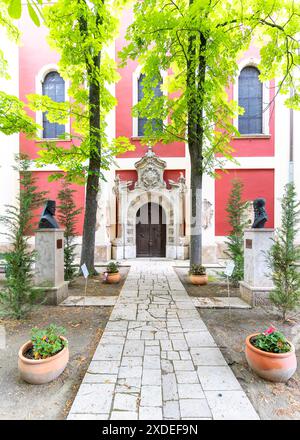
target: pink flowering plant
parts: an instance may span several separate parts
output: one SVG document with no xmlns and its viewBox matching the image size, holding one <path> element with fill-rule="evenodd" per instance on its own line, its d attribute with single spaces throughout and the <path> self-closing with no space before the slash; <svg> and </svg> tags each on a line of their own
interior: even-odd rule
<svg viewBox="0 0 300 440">
<path fill-rule="evenodd" d="M 107 264 L 106 270 L 103 275 L 103 281 L 107 281 L 108 275 L 110 274 L 114 274 L 119 272 L 119 262 L 115 261 L 112 261 Z"/>
<path fill-rule="evenodd" d="M 263 351 L 274 353 L 285 353 L 291 351 L 291 346 L 283 334 L 274 327 L 272 326 L 263 332 L 251 338 L 251 343 L 257 348 Z"/>
</svg>

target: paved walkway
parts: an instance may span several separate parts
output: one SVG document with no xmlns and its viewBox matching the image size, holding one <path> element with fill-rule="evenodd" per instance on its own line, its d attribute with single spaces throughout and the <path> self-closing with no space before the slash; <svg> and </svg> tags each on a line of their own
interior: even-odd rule
<svg viewBox="0 0 300 440">
<path fill-rule="evenodd" d="M 145 419 L 183 419 L 258 419 L 257 414 L 225 360 L 172 267 L 172 263 L 165 261 L 147 261 L 133 262 L 126 281 L 70 411 L 68 419 Z"/>
</svg>

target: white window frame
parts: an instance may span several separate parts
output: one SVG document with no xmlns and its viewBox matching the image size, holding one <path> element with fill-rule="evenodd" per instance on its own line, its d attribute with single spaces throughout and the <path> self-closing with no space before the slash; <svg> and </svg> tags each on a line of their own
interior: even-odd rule
<svg viewBox="0 0 300 440">
<path fill-rule="evenodd" d="M 250 137 L 269 136 L 270 134 L 269 120 L 270 116 L 270 82 L 263 82 L 262 85 L 262 133 L 257 133 L 241 134 L 241 137 L 245 138 Z M 239 64 L 239 72 L 233 87 L 233 98 L 238 104 L 238 82 L 241 71 L 246 67 L 256 67 L 259 71 L 258 67 L 260 60 L 256 58 L 248 58 L 243 60 Z M 238 131 L 238 117 L 236 117 L 233 122 L 233 124 Z"/>
<path fill-rule="evenodd" d="M 138 82 L 140 77 L 143 72 L 142 71 L 142 66 L 139 65 L 135 70 L 133 73 L 132 78 L 132 109 L 138 102 Z M 135 138 L 141 138 L 144 136 L 139 136 L 138 133 L 138 117 L 133 117 L 132 115 L 132 137 Z M 160 71 L 161 76 L 163 83 L 167 75 L 167 71 Z M 163 90 L 163 95 L 167 96 L 167 91 Z M 166 123 L 167 121 L 168 120 L 163 121 Z"/>
<path fill-rule="evenodd" d="M 54 64 L 47 64 L 42 67 L 36 76 L 35 81 L 35 89 L 37 94 L 42 95 L 43 93 L 43 83 L 47 74 L 51 72 L 55 72 L 59 73 L 58 65 Z M 43 128 L 38 130 L 38 137 L 40 141 L 54 140 L 58 140 L 63 142 L 65 141 L 69 141 L 69 139 L 49 138 L 43 138 Z M 43 127 L 43 111 L 36 111 L 36 123 L 42 127 Z M 68 80 L 64 80 L 65 82 L 65 102 L 69 101 L 68 92 L 69 86 L 70 84 Z M 65 133 L 70 133 L 70 116 L 65 126 Z"/>
</svg>

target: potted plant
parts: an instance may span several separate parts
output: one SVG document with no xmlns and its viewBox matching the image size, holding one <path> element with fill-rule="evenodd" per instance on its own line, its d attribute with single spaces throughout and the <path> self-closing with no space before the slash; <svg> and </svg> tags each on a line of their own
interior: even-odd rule
<svg viewBox="0 0 300 440">
<path fill-rule="evenodd" d="M 190 280 L 192 284 L 199 285 L 206 285 L 208 282 L 208 276 L 207 276 L 205 267 L 199 264 L 193 264 L 190 269 L 189 272 Z"/>
<path fill-rule="evenodd" d="M 273 382 L 286 382 L 295 373 L 297 366 L 297 362 L 295 353 L 295 349 L 292 343 L 286 339 L 284 335 L 273 327 L 269 327 L 264 333 L 257 333 L 250 335 L 246 338 L 246 346 L 245 353 L 247 361 L 251 369 L 257 373 L 260 377 Z"/>
<path fill-rule="evenodd" d="M 109 262 L 106 268 L 106 271 L 104 275 L 104 280 L 108 282 L 109 283 L 117 283 L 120 281 L 121 277 L 119 271 L 119 263 L 114 261 L 110 261 L 112 262 Z"/>
<path fill-rule="evenodd" d="M 20 348 L 18 356 L 18 367 L 22 379 L 31 384 L 45 384 L 57 378 L 65 369 L 69 359 L 68 340 L 62 335 L 65 333 L 65 329 L 61 327 L 57 327 L 54 323 L 43 329 L 35 328 L 31 329 L 31 340 L 28 341 Z"/>
</svg>

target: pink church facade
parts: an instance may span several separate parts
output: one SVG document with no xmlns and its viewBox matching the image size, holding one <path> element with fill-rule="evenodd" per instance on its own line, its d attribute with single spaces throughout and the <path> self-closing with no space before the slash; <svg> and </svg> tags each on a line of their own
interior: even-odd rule
<svg viewBox="0 0 300 440">
<path fill-rule="evenodd" d="M 127 136 L 136 149 L 116 158 L 116 163 L 105 175 L 106 181 L 100 184 L 95 254 L 97 262 L 111 259 L 134 258 L 142 255 L 138 246 L 145 246 L 138 234 L 162 234 L 164 249 L 160 249 L 161 255 L 153 255 L 145 250 L 145 256 L 162 256 L 174 259 L 187 259 L 189 254 L 189 203 L 190 163 L 187 145 L 180 141 L 166 145 L 158 143 L 149 152 L 142 142 L 138 129 L 138 121 L 132 117 L 131 109 L 138 100 L 140 68 L 136 62 L 131 61 L 119 71 L 121 79 L 115 86 L 113 92 L 117 99 L 117 106 L 108 117 L 109 137 Z M 260 121 L 246 121 L 245 124 L 261 124 L 255 133 L 255 125 L 240 137 L 232 140 L 233 154 L 240 164 L 226 163 L 226 171 L 216 170 L 219 179 L 204 176 L 203 205 L 203 254 L 205 263 L 216 263 L 224 257 L 224 241 L 229 229 L 226 212 L 226 205 L 233 178 L 240 178 L 244 184 L 244 198 L 251 201 L 258 197 L 265 197 L 269 220 L 265 227 L 273 228 L 280 225 L 280 199 L 284 186 L 293 174 L 298 192 L 300 195 L 300 151 L 294 147 L 300 139 L 299 114 L 286 109 L 280 96 L 275 98 L 275 81 L 261 85 L 261 94 L 257 97 L 268 110 L 262 112 Z M 14 50 L 14 55 L 17 59 L 18 74 L 14 81 L 16 93 L 26 103 L 26 95 L 33 93 L 42 93 L 45 81 L 49 73 L 58 71 L 58 54 L 51 50 L 46 40 L 46 29 L 34 27 L 26 16 L 21 19 L 22 45 Z M 136 226 L 136 218 L 149 201 L 160 206 L 167 225 L 162 229 L 139 231 Z M 49 191 L 49 199 L 57 199 L 60 182 L 48 182 L 48 176 L 57 169 L 48 165 L 41 169 L 32 168 L 40 186 Z M 27 153 L 31 159 L 36 159 L 42 140 L 29 140 L 22 135 L 9 140 L 14 146 L 13 151 Z M 253 46 L 239 61 L 240 72 L 249 67 L 255 69 L 259 62 L 259 51 Z M 116 40 L 111 54 L 117 60 L 119 51 L 125 43 L 124 35 L 132 14 L 128 11 L 124 14 L 119 36 Z M 85 187 L 73 184 L 77 207 L 84 208 Z M 242 90 L 238 80 L 228 90 L 229 98 L 237 99 Z M 78 252 L 80 248 L 84 214 L 82 211 L 77 226 Z M 2 168 L 7 173 L 12 161 L 5 158 L 2 152 L 0 157 Z M 43 115 L 27 111 L 38 123 L 43 124 Z M 67 100 L 68 83 L 64 83 L 65 100 Z M 65 128 L 66 132 L 73 129 L 70 122 Z M 60 141 L 67 147 L 69 141 Z M 12 202 L 16 192 L 11 193 Z M 254 71 L 249 68 L 250 76 Z M 6 140 L 1 137 L 1 144 Z M 1 247 L 5 246 L 1 239 Z"/>
</svg>

